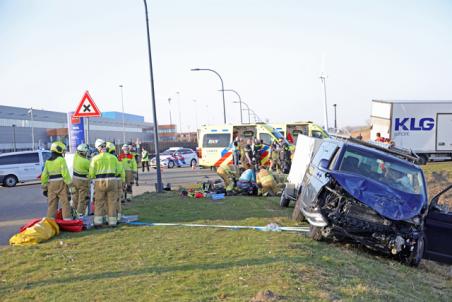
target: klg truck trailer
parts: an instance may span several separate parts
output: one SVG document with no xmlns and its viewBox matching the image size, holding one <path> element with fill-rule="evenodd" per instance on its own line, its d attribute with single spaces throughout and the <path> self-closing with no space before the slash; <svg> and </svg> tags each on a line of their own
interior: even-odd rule
<svg viewBox="0 0 452 302">
<path fill-rule="evenodd" d="M 392 101 L 372 100 L 372 107 L 371 120 L 372 126 L 371 135 L 371 139 L 375 140 L 378 132 L 383 138 L 388 138 L 394 143 L 396 147 L 412 150 L 422 158 L 425 162 L 430 160 L 434 161 L 447 160 L 452 159 L 452 101 Z"/>
</svg>

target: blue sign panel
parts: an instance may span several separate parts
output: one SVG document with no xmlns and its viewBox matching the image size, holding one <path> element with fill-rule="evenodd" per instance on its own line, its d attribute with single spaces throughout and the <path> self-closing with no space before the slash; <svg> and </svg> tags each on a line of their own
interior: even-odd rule
<svg viewBox="0 0 452 302">
<path fill-rule="evenodd" d="M 73 117 L 74 112 L 68 112 L 67 116 L 68 122 L 69 145 L 69 152 L 75 152 L 78 145 L 84 143 L 85 143 L 84 122 L 84 118 L 81 118 Z"/>
</svg>

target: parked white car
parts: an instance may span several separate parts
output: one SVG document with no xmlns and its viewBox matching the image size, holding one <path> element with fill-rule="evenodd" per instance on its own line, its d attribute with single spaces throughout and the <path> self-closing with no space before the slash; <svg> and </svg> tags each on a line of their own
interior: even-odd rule
<svg viewBox="0 0 452 302">
<path fill-rule="evenodd" d="M 178 167 L 183 167 L 196 166 L 198 162 L 198 158 L 196 152 L 192 149 L 180 147 L 173 147 L 166 150 L 160 154 L 160 163 L 161 167 L 173 168 L 177 166 Z M 154 156 L 150 161 L 150 165 L 156 169 L 156 161 Z"/>
<path fill-rule="evenodd" d="M 39 181 L 43 170 L 45 161 L 51 156 L 51 152 L 47 150 L 39 150 L 35 151 L 27 151 L 6 153 L 0 154 L 0 183 L 7 187 L 14 187 L 18 182 L 22 183 L 32 181 Z"/>
</svg>

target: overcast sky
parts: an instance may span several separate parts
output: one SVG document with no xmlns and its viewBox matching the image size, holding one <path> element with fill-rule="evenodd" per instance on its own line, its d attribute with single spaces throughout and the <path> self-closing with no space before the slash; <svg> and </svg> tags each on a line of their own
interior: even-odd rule
<svg viewBox="0 0 452 302">
<path fill-rule="evenodd" d="M 327 77 L 327 91 L 332 123 L 332 104 L 337 102 L 339 126 L 364 124 L 370 114 L 371 99 L 401 99 L 452 100 L 452 1 L 344 1 L 255 0 L 150 0 L 149 4 L 156 97 L 159 123 L 169 123 L 168 97 L 172 99 L 171 109 L 174 123 L 180 111 L 183 130 L 195 130 L 196 108 L 198 123 L 221 123 L 223 114 L 219 80 L 214 73 L 189 71 L 195 67 L 215 69 L 222 75 L 226 89 L 235 89 L 258 115 L 273 122 L 311 120 L 323 124 L 323 91 L 319 77 L 323 68 Z M 0 0 L 0 104 L 4 105 L 39 108 L 66 112 L 74 110 L 85 90 L 89 91 L 101 111 L 121 111 L 119 84 L 123 84 L 126 112 L 144 115 L 147 121 L 152 121 L 151 99 L 143 2 L 139 0 Z M 239 110 L 235 95 L 226 93 L 226 106 L 228 121 L 239 122 Z"/>
</svg>

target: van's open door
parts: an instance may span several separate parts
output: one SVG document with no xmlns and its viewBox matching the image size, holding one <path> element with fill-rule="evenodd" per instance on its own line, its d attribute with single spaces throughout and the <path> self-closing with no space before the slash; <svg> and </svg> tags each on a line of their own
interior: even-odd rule
<svg viewBox="0 0 452 302">
<path fill-rule="evenodd" d="M 435 196 L 430 203 L 429 210 L 425 222 L 425 243 L 424 258 L 441 262 L 452 264 L 452 209 L 447 206 L 446 199 L 450 202 L 452 195 L 452 185 L 451 185 Z"/>
</svg>

